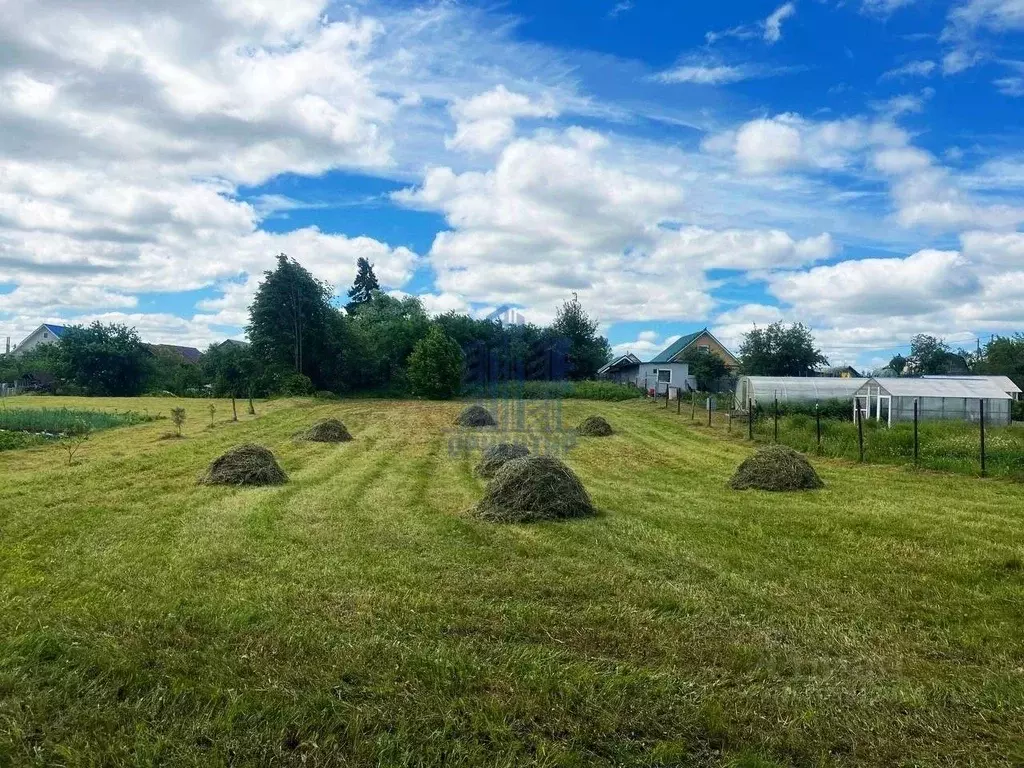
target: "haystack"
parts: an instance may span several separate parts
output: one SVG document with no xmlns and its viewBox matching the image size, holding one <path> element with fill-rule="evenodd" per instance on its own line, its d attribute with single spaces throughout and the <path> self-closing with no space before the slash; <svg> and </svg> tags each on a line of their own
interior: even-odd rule
<svg viewBox="0 0 1024 768">
<path fill-rule="evenodd" d="M 352 436 L 342 422 L 336 419 L 327 419 L 315 423 L 312 427 L 298 435 L 299 439 L 313 442 L 330 443 L 339 443 L 353 440 Z"/>
<path fill-rule="evenodd" d="M 804 455 L 786 446 L 772 445 L 760 449 L 743 461 L 730 481 L 730 487 L 737 490 L 755 489 L 770 491 L 788 491 L 818 489 L 825 485 Z"/>
<path fill-rule="evenodd" d="M 212 462 L 208 471 L 200 480 L 201 483 L 210 484 L 248 486 L 275 485 L 287 482 L 288 477 L 277 462 L 272 452 L 265 447 L 253 444 L 245 444 L 234 448 Z"/>
<path fill-rule="evenodd" d="M 510 443 L 500 443 L 489 448 L 485 451 L 475 470 L 480 477 L 490 478 L 494 476 L 501 467 L 510 460 L 521 458 L 529 455 L 530 451 L 525 445 Z"/>
<path fill-rule="evenodd" d="M 481 427 L 496 426 L 497 422 L 493 416 L 487 409 L 480 405 L 475 404 L 467 407 L 462 411 L 456 420 L 457 426 L 470 427 Z"/>
<path fill-rule="evenodd" d="M 529 456 L 507 461 L 489 483 L 483 498 L 473 509 L 473 513 L 479 518 L 493 522 L 519 523 L 585 517 L 595 515 L 595 510 L 587 491 L 573 471 L 558 459 L 548 456 Z"/>
<path fill-rule="evenodd" d="M 580 435 L 598 437 L 609 436 L 613 434 L 612 428 L 608 422 L 603 417 L 594 415 L 584 420 L 577 429 Z"/>
</svg>

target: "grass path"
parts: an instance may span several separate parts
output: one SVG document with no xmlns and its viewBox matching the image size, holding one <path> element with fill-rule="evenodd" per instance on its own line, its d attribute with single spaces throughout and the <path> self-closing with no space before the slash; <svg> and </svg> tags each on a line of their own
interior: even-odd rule
<svg viewBox="0 0 1024 768">
<path fill-rule="evenodd" d="M 572 425 L 591 413 L 607 415 L 618 435 L 581 441 L 569 456 L 602 513 L 595 520 L 525 526 L 489 526 L 464 514 L 482 492 L 469 459 L 449 457 L 445 434 L 459 404 L 370 401 L 259 403 L 257 419 L 223 421 L 231 406 L 219 402 L 213 429 L 205 401 L 66 401 L 57 405 L 163 411 L 181 402 L 190 409 L 184 440 L 162 440 L 168 421 L 96 434 L 71 468 L 55 446 L 0 454 L 0 765 L 216 764 L 578 766 L 607 765 L 1018 765 L 1024 755 L 1024 486 L 1001 482 L 818 460 L 825 491 L 786 496 L 728 491 L 724 484 L 748 447 L 701 433 L 674 414 L 643 403 L 565 403 L 564 417 Z M 196 486 L 195 480 L 214 456 L 245 440 L 272 447 L 292 481 L 283 487 L 242 490 Z M 338 447 L 294 442 L 290 437 L 314 419 L 340 416 L 357 440 Z"/>
</svg>

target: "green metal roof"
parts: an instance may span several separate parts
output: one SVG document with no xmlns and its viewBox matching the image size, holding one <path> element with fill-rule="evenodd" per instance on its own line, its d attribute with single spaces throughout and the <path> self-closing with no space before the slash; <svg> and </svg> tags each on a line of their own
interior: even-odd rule
<svg viewBox="0 0 1024 768">
<path fill-rule="evenodd" d="M 681 337 L 651 360 L 652 363 L 668 363 L 701 335 L 707 332 L 707 327 L 697 332 Z"/>
</svg>

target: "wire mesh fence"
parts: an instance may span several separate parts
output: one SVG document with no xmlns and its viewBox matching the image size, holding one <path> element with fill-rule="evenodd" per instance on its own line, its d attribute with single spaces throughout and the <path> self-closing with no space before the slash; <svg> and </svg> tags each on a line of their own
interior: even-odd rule
<svg viewBox="0 0 1024 768">
<path fill-rule="evenodd" d="M 807 454 L 863 462 L 916 466 L 923 469 L 1024 480 L 1024 423 L 994 423 L 983 401 L 972 404 L 978 416 L 974 421 L 951 419 L 947 413 L 939 416 L 916 404 L 916 418 L 887 425 L 886 419 L 868 418 L 864 409 L 855 410 L 850 402 L 850 419 L 829 418 L 814 411 L 813 403 L 805 413 L 785 413 L 771 405 L 736 409 L 732 398 L 685 392 L 677 400 L 663 395 L 657 402 L 658 406 L 672 411 L 695 426 L 734 439 L 766 443 L 779 442 Z"/>
</svg>

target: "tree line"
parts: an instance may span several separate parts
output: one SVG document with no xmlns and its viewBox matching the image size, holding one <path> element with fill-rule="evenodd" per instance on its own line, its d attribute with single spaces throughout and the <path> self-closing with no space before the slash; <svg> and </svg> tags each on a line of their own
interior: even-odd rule
<svg viewBox="0 0 1024 768">
<path fill-rule="evenodd" d="M 954 349 L 942 339 L 928 334 L 917 334 L 911 339 L 909 355 L 896 354 L 883 369 L 871 371 L 876 376 L 971 375 L 1006 375 L 1024 388 L 1024 334 L 1018 333 L 1005 337 L 992 337 L 989 342 L 973 351 Z M 746 334 L 739 350 L 741 372 L 750 375 L 779 376 L 813 376 L 830 362 L 818 347 L 810 330 L 799 322 L 790 326 L 777 322 L 762 328 L 755 328 Z"/>
<path fill-rule="evenodd" d="M 281 253 L 274 269 L 266 272 L 249 309 L 248 343 L 230 342 L 210 345 L 198 365 L 189 365 L 179 356 L 145 347 L 136 331 L 121 325 L 70 326 L 58 342 L 0 359 L 0 381 L 14 382 L 28 375 L 48 377 L 59 392 L 128 397 L 149 392 L 244 397 L 287 395 L 371 393 L 445 398 L 506 378 L 582 380 L 592 378 L 610 355 L 609 343 L 575 296 L 562 303 L 551 326 L 501 324 L 499 320 L 479 319 L 453 311 L 431 318 L 416 297 L 395 298 L 381 291 L 371 263 L 360 257 L 356 277 L 343 307 L 330 284 L 317 278 L 294 259 Z"/>
</svg>

